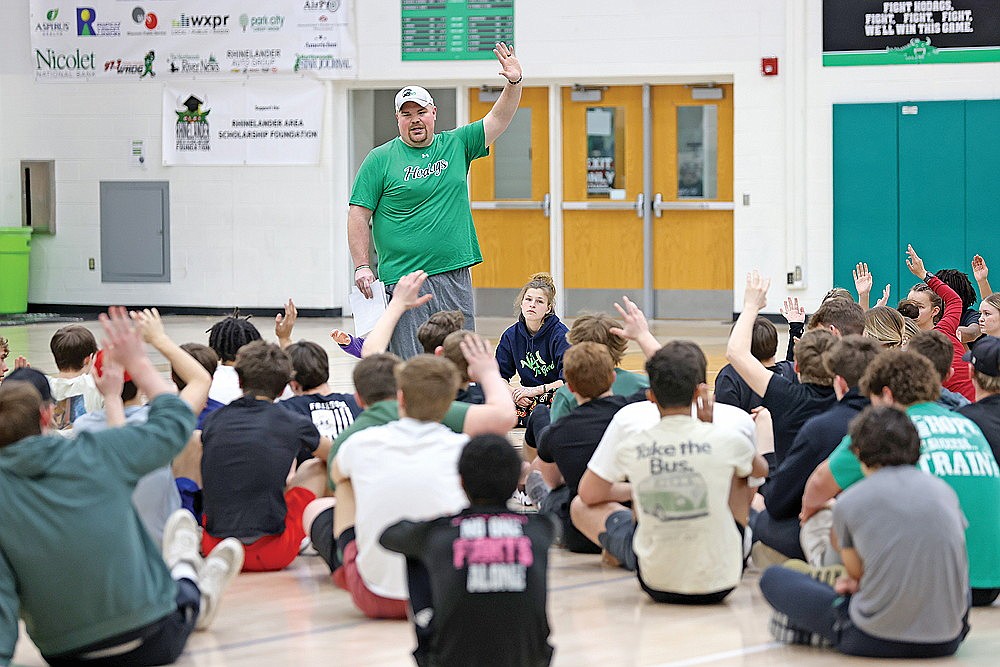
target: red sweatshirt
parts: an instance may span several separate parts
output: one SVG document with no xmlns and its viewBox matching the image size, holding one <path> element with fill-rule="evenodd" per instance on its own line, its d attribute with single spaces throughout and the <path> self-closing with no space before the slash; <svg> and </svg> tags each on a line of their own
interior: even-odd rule
<svg viewBox="0 0 1000 667">
<path fill-rule="evenodd" d="M 953 349 L 952 368 L 954 372 L 949 380 L 943 383 L 945 388 L 961 394 L 974 403 L 976 399 L 974 389 L 969 372 L 967 363 L 961 359 L 966 349 L 957 336 L 957 330 L 959 326 L 963 308 L 961 297 L 952 289 L 937 277 L 931 277 L 926 284 L 944 301 L 944 313 L 940 320 L 935 324 L 935 329 L 946 335 L 952 343 Z"/>
</svg>

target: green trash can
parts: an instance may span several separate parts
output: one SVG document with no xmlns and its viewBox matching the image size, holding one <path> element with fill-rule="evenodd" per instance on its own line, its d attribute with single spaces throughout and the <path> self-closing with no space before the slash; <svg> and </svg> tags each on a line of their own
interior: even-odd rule
<svg viewBox="0 0 1000 667">
<path fill-rule="evenodd" d="M 0 227 L 0 314 L 18 314 L 25 313 L 27 309 L 31 229 L 26 227 Z"/>
</svg>

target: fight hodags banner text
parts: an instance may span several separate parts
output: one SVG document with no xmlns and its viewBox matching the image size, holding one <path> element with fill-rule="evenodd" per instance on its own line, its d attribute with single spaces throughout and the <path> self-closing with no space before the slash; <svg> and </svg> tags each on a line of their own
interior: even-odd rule
<svg viewBox="0 0 1000 667">
<path fill-rule="evenodd" d="M 280 3 L 269 0 L 148 0 L 133 2 L 118 0 L 83 0 L 73 3 L 50 0 L 30 0 L 31 60 L 37 82 L 148 82 L 254 74 L 307 73 L 326 79 L 354 78 L 357 73 L 352 0 L 294 0 Z"/>
<path fill-rule="evenodd" d="M 989 62 L 1000 62 L 1000 0 L 917 0 L 895 1 L 873 0 L 823 0 L 823 66 L 921 64 Z"/>
</svg>

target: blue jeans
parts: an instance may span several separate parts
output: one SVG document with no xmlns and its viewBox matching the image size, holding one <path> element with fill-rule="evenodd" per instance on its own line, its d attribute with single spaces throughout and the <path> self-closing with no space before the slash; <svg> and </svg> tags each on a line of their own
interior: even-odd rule
<svg viewBox="0 0 1000 667">
<path fill-rule="evenodd" d="M 193 629 L 200 610 L 201 595 L 198 586 L 188 579 L 181 579 L 177 582 L 176 610 L 164 617 L 150 624 L 80 648 L 71 653 L 56 656 L 44 655 L 45 660 L 54 667 L 82 665 L 106 667 L 139 667 L 174 663 L 183 651 L 189 636 Z"/>
<path fill-rule="evenodd" d="M 813 579 L 807 574 L 778 566 L 772 566 L 764 572 L 760 580 L 760 589 L 767 602 L 777 611 L 786 615 L 790 624 L 796 628 L 821 635 L 833 644 L 838 651 L 849 655 L 888 658 L 927 658 L 949 656 L 955 653 L 968 631 L 967 614 L 963 621 L 963 631 L 953 640 L 940 643 L 920 643 L 893 641 L 872 636 L 857 628 L 850 619 L 848 611 L 851 598 L 836 593 L 832 587 Z"/>
</svg>

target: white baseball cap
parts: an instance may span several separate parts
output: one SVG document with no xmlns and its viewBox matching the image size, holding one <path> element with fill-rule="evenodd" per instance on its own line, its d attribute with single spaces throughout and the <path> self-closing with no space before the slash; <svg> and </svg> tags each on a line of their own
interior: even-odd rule
<svg viewBox="0 0 1000 667">
<path fill-rule="evenodd" d="M 434 106 L 433 98 L 425 88 L 413 85 L 409 85 L 401 89 L 395 96 L 395 109 L 397 113 L 405 102 L 414 102 L 425 108 Z"/>
</svg>

